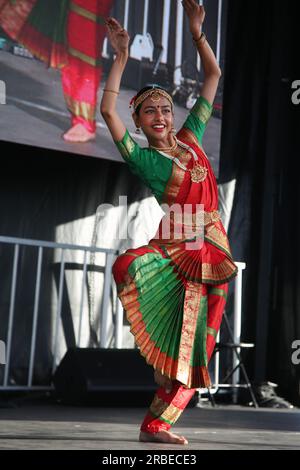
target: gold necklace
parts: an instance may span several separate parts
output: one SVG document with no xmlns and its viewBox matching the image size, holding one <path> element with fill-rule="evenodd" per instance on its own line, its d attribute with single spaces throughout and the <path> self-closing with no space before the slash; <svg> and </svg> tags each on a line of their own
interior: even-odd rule
<svg viewBox="0 0 300 470">
<path fill-rule="evenodd" d="M 156 149 L 162 155 L 175 162 L 179 167 L 185 171 L 188 171 L 191 175 L 191 181 L 197 183 L 203 182 L 206 179 L 208 171 L 206 167 L 204 167 L 198 162 L 198 158 L 194 150 L 189 146 L 183 143 L 178 141 L 176 137 L 174 136 L 176 147 L 178 146 L 188 151 L 192 154 L 194 161 L 194 167 L 191 169 L 186 168 L 178 159 L 178 158 L 168 155 L 161 149 L 153 147 L 152 148 Z"/>
<path fill-rule="evenodd" d="M 178 142 L 176 137 L 174 136 L 173 135 L 174 140 L 174 144 L 172 146 L 168 147 L 158 147 L 152 146 L 150 145 L 149 147 L 158 151 L 162 151 L 164 152 L 168 151 L 172 151 L 176 150 L 178 146 Z"/>
</svg>

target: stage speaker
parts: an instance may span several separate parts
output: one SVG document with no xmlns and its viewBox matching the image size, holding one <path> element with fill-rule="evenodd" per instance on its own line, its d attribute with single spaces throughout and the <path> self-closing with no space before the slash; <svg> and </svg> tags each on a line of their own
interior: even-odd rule
<svg viewBox="0 0 300 470">
<path fill-rule="evenodd" d="M 148 365 L 137 349 L 70 348 L 65 355 L 57 368 L 53 378 L 57 398 L 66 404 L 80 405 L 119 406 L 149 406 L 157 387 L 153 377 L 153 367 Z"/>
</svg>

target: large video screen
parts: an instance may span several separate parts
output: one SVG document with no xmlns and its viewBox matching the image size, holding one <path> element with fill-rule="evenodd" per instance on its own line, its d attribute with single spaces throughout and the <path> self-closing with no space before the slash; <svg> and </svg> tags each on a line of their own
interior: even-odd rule
<svg viewBox="0 0 300 470">
<path fill-rule="evenodd" d="M 99 111 L 99 105 L 106 77 L 113 60 L 113 52 L 106 38 L 105 17 L 114 16 L 130 33 L 130 55 L 121 86 L 118 105 L 119 112 L 129 130 L 134 133 L 135 127 L 131 117 L 129 102 L 138 89 L 148 83 L 158 83 L 173 95 L 175 106 L 175 125 L 180 126 L 201 90 L 202 78 L 201 63 L 192 42 L 180 0 L 104 0 L 98 1 L 72 0 L 0 0 L 0 140 L 25 144 L 100 158 L 121 160 Z M 225 45 L 226 1 L 222 2 L 222 10 L 218 0 L 204 1 L 207 19 L 204 29 L 221 67 L 224 67 Z M 215 100 L 213 115 L 208 126 L 204 140 L 205 149 L 217 171 L 217 163 L 219 156 L 222 108 L 222 80 Z M 147 140 L 141 135 L 135 135 L 142 142 Z"/>
</svg>

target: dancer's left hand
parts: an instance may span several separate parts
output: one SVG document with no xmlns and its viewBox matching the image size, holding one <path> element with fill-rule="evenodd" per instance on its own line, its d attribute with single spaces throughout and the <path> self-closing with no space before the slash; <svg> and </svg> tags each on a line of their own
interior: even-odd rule
<svg viewBox="0 0 300 470">
<path fill-rule="evenodd" d="M 117 54 L 120 53 L 128 52 L 128 47 L 130 38 L 128 33 L 116 19 L 111 17 L 106 21 L 107 31 L 108 38 L 114 50 Z"/>
<path fill-rule="evenodd" d="M 182 0 L 182 4 L 186 14 L 187 14 L 189 20 L 189 24 L 190 30 L 194 38 L 198 38 L 201 32 L 202 25 L 204 21 L 205 17 L 205 12 L 204 7 L 200 5 L 194 0 Z"/>
</svg>

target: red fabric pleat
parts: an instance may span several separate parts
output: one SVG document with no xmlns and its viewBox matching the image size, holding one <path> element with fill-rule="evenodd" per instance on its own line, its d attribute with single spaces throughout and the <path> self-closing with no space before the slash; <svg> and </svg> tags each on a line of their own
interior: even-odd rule
<svg viewBox="0 0 300 470">
<path fill-rule="evenodd" d="M 168 395 L 164 388 L 160 387 L 157 391 L 154 400 L 160 400 L 171 407 L 176 407 L 178 410 L 178 414 L 176 419 L 171 423 L 166 422 L 158 417 L 153 416 L 150 411 L 146 415 L 142 423 L 141 427 L 141 431 L 146 432 L 153 434 L 158 432 L 162 430 L 169 430 L 178 418 L 187 405 L 194 394 L 196 389 L 187 389 L 177 382 L 173 384 L 172 390 Z M 166 408 L 164 412 L 166 414 L 169 408 Z"/>
<path fill-rule="evenodd" d="M 74 11 L 70 11 L 67 24 L 68 64 L 62 70 L 62 86 L 67 105 L 72 115 L 72 125 L 81 123 L 91 132 L 95 132 L 96 128 L 95 118 L 97 101 L 97 92 L 102 76 L 102 67 L 100 63 L 101 53 L 106 31 L 104 24 L 89 19 Z M 83 1 L 77 0 L 73 0 L 72 4 L 99 16 L 107 17 L 114 0 L 105 0 L 99 1 L 87 0 Z M 87 60 L 82 57 L 85 56 Z"/>
</svg>

